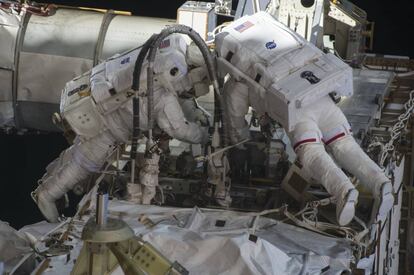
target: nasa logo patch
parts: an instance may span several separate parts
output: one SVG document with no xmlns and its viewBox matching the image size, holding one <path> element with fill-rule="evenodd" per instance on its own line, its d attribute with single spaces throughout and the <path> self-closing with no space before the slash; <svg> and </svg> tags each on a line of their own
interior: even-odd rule
<svg viewBox="0 0 414 275">
<path fill-rule="evenodd" d="M 276 44 L 274 41 L 269 41 L 271 42 L 267 42 L 265 45 L 266 48 L 270 50 L 276 48 L 277 45 Z"/>
<path fill-rule="evenodd" d="M 312 84 L 315 84 L 319 82 L 320 80 L 321 79 L 316 76 L 315 76 L 313 72 L 309 71 L 303 71 L 300 76 L 308 81 Z"/>
</svg>

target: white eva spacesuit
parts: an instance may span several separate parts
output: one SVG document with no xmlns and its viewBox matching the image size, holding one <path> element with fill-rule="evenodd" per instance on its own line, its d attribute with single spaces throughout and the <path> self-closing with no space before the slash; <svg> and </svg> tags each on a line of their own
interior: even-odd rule
<svg viewBox="0 0 414 275">
<path fill-rule="evenodd" d="M 114 149 L 115 145 L 130 140 L 132 131 L 132 110 L 131 89 L 135 61 L 139 53 L 140 48 L 124 54 L 116 56 L 95 67 L 91 71 L 67 83 L 62 95 L 61 108 L 61 115 L 68 123 L 77 135 L 73 145 L 62 153 L 59 158 L 54 161 L 47 167 L 47 171 L 34 195 L 40 210 L 49 221 L 56 222 L 58 218 L 58 212 L 54 202 L 93 172 L 98 172 Z M 163 41 L 155 61 L 154 116 L 157 126 L 171 137 L 190 143 L 205 143 L 208 139 L 207 128 L 203 127 L 196 123 L 187 121 L 176 95 L 196 88 L 195 94 L 208 92 L 207 75 L 201 64 L 193 64 L 195 50 L 187 51 L 187 45 L 181 35 L 172 35 Z M 139 182 L 142 188 L 137 185 L 129 186 L 130 198 L 138 202 L 149 204 L 155 193 L 155 189 L 158 182 L 158 165 L 159 155 L 154 153 L 150 159 L 142 159 L 140 166 Z M 143 67 L 141 78 L 141 84 L 139 106 L 140 130 L 147 131 L 147 99 L 144 95 L 146 84 L 146 71 Z"/>
<path fill-rule="evenodd" d="M 216 48 L 219 58 L 219 66 L 223 75 L 229 73 L 231 77 L 224 86 L 224 101 L 230 140 L 235 143 L 248 137 L 249 131 L 245 116 L 250 105 L 260 114 L 266 114 L 282 124 L 306 173 L 324 186 L 337 202 L 337 218 L 340 225 L 348 224 L 354 215 L 358 192 L 340 167 L 344 168 L 358 178 L 363 185 L 374 193 L 381 217 L 387 213 L 393 205 L 392 185 L 381 169 L 367 156 L 353 138 L 350 125 L 344 115 L 329 96 L 331 92 L 341 95 L 350 96 L 353 92 L 351 68 L 331 54 L 325 54 L 314 46 L 264 12 L 260 12 L 250 16 L 244 17 L 232 23 L 216 36 Z M 331 152 L 332 157 L 326 152 L 325 147 Z"/>
</svg>

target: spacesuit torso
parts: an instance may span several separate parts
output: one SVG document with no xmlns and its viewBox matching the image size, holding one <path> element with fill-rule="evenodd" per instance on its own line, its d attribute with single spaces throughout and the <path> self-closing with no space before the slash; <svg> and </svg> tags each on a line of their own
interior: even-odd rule
<svg viewBox="0 0 414 275">
<path fill-rule="evenodd" d="M 219 56 L 219 68 L 223 75 L 229 73 L 233 81 L 244 83 L 248 88 L 250 105 L 260 112 L 265 112 L 271 117 L 283 125 L 287 131 L 292 131 L 298 120 L 298 110 L 313 104 L 321 98 L 333 92 L 339 95 L 351 96 L 353 91 L 352 82 L 352 69 L 336 57 L 330 54 L 325 54 L 313 45 L 287 27 L 273 19 L 270 15 L 264 12 L 260 12 L 250 16 L 246 16 L 232 23 L 223 29 L 221 33 L 216 36 L 216 50 Z"/>
<path fill-rule="evenodd" d="M 113 57 L 93 68 L 92 71 L 68 83 L 63 91 L 61 105 L 61 112 L 62 116 L 81 139 L 87 140 L 105 131 L 110 132 L 119 142 L 125 142 L 129 140 L 131 134 L 132 118 L 132 103 L 130 99 L 133 94 L 131 90 L 135 61 L 140 51 L 140 47 L 124 54 Z M 191 89 L 196 84 L 193 72 L 188 72 L 186 58 L 186 44 L 181 36 L 174 35 L 165 41 L 156 58 L 155 63 L 154 114 L 158 127 L 174 138 L 188 142 L 201 143 L 205 133 L 197 125 L 187 122 L 178 101 L 178 94 Z M 140 79 L 141 84 L 139 93 L 140 97 L 140 127 L 142 131 L 147 131 L 147 99 L 145 95 L 146 89 L 146 63 L 144 65 Z"/>
</svg>

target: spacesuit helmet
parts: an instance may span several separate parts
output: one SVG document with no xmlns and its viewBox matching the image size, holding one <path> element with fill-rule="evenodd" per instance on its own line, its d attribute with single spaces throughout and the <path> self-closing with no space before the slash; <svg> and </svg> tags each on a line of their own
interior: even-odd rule
<svg viewBox="0 0 414 275">
<path fill-rule="evenodd" d="M 164 87 L 171 91 L 175 92 L 180 96 L 191 97 L 197 97 L 208 93 L 208 83 L 207 70 L 201 53 L 195 45 L 188 45 L 182 34 L 172 34 L 162 41 L 159 47 L 154 68 L 156 73 L 162 75 L 161 79 Z"/>
</svg>

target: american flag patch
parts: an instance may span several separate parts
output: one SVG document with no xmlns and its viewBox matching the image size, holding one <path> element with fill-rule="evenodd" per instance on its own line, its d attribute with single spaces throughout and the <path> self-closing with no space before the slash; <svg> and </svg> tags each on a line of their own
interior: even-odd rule
<svg viewBox="0 0 414 275">
<path fill-rule="evenodd" d="M 163 49 L 169 47 L 170 47 L 170 39 L 165 39 L 167 40 L 163 40 L 160 45 L 159 48 L 159 49 Z"/>
<path fill-rule="evenodd" d="M 123 59 L 121 62 L 122 65 L 126 64 L 130 62 L 130 57 L 126 57 L 128 58 Z"/>
<path fill-rule="evenodd" d="M 253 26 L 255 25 L 249 21 L 247 21 L 235 27 L 234 30 L 235 30 L 241 33 Z"/>
</svg>

